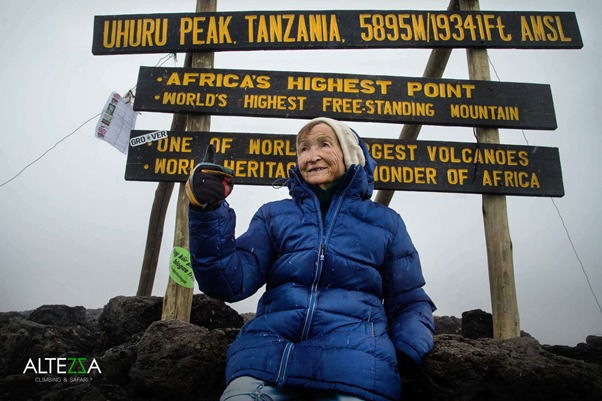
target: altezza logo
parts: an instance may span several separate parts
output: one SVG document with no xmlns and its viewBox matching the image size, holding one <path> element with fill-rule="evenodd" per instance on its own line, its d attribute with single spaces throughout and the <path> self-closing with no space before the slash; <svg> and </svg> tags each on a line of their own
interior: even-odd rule
<svg viewBox="0 0 602 401">
<path fill-rule="evenodd" d="M 57 374 L 78 375 L 89 374 L 94 370 L 101 374 L 102 372 L 95 358 L 88 362 L 88 358 L 74 357 L 57 357 L 53 358 L 37 358 L 37 366 L 30 357 L 28 361 L 23 373 L 46 374 Z"/>
</svg>

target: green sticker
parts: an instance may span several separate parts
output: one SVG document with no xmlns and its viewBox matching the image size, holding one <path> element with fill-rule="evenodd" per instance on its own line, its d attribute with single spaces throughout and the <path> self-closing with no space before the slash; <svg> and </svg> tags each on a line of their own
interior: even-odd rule
<svg viewBox="0 0 602 401">
<path fill-rule="evenodd" d="M 190 253 L 187 249 L 180 247 L 174 247 L 170 257 L 170 276 L 173 281 L 182 286 L 188 288 L 193 288 L 194 282 L 194 277 L 191 265 Z"/>
</svg>

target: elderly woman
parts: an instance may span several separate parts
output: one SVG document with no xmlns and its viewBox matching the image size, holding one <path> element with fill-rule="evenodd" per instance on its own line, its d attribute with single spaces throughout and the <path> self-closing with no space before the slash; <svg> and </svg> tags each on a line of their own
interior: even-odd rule
<svg viewBox="0 0 602 401">
<path fill-rule="evenodd" d="M 220 166 L 201 164 L 195 169 L 188 183 L 188 192 L 191 202 L 189 228 L 193 269 L 201 290 L 208 295 L 230 303 L 252 296 L 265 283 L 266 289 L 258 304 L 256 317 L 245 325 L 229 349 L 226 373 L 227 386 L 221 400 L 398 400 L 401 394 L 398 359 L 420 363 L 422 357 L 432 348 L 433 304 L 422 288 L 424 282 L 418 256 L 400 216 L 392 210 L 371 201 L 375 163 L 362 140 L 346 124 L 327 118 L 317 118 L 304 125 L 297 137 L 297 167 L 290 170 L 287 184 L 292 198 L 268 203 L 260 208 L 251 221 L 247 232 L 234 239 L 235 213 L 224 200 L 231 188 L 228 171 Z"/>
</svg>

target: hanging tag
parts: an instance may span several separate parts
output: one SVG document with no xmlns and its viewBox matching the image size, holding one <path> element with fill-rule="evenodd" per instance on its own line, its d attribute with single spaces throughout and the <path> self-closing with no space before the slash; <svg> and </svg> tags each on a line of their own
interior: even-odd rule
<svg viewBox="0 0 602 401">
<path fill-rule="evenodd" d="M 123 153 L 127 154 L 128 147 L 129 143 L 130 131 L 135 129 L 135 124 L 138 113 L 133 110 L 132 103 L 126 103 L 125 99 L 121 97 L 117 92 L 112 92 L 103 109 L 98 121 L 95 132 L 96 137 L 106 141 Z"/>
</svg>

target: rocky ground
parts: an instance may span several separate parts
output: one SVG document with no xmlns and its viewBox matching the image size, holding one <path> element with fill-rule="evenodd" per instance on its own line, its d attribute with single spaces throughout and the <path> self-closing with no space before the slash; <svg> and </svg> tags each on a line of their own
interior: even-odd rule
<svg viewBox="0 0 602 401">
<path fill-rule="evenodd" d="M 0 313 L 0 400 L 86 401 L 191 400 L 201 401 L 218 400 L 224 386 L 225 351 L 244 322 L 253 316 L 248 314 L 240 315 L 222 302 L 200 295 L 194 295 L 191 323 L 176 321 L 160 321 L 162 297 L 114 297 L 103 309 L 87 310 L 81 306 L 45 305 L 29 313 L 17 312 Z M 491 315 L 480 310 L 465 312 L 461 318 L 444 316 L 436 318 L 437 328 L 434 348 L 420 370 L 410 374 L 405 385 L 404 399 L 425 401 L 470 400 L 602 400 L 602 337 L 591 336 L 575 347 L 542 345 L 525 332 L 520 338 L 504 341 L 492 339 Z M 81 358 L 82 373 L 95 360 L 98 368 L 82 374 L 65 374 L 47 373 L 52 362 L 43 358 Z M 38 366 L 38 358 L 42 358 L 42 365 Z"/>
</svg>

